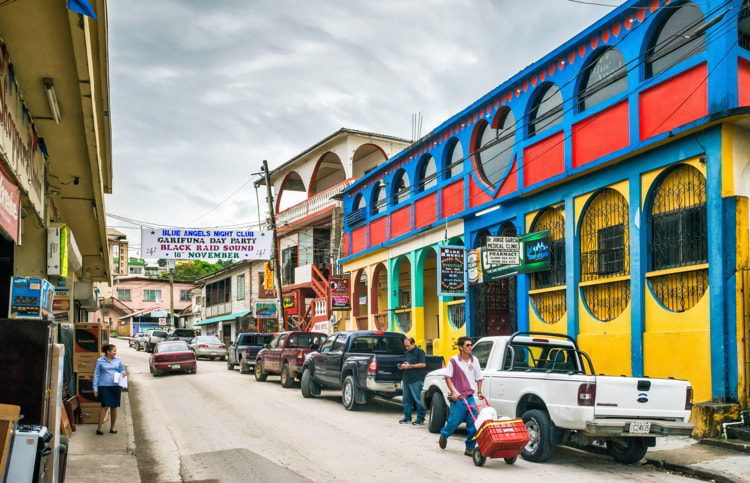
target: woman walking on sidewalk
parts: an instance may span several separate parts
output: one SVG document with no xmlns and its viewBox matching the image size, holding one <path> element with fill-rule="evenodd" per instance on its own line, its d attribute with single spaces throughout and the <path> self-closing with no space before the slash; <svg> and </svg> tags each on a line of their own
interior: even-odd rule
<svg viewBox="0 0 750 483">
<path fill-rule="evenodd" d="M 106 344 L 101 348 L 105 356 L 98 358 L 93 380 L 93 388 L 95 397 L 99 397 L 101 405 L 96 433 L 98 435 L 104 435 L 101 430 L 108 411 L 110 411 L 110 433 L 114 434 L 118 432 L 114 429 L 117 419 L 117 409 L 120 405 L 121 393 L 121 387 L 118 380 L 126 375 L 124 366 L 120 359 L 116 356 L 117 350 L 116 346 L 110 344 Z"/>
</svg>

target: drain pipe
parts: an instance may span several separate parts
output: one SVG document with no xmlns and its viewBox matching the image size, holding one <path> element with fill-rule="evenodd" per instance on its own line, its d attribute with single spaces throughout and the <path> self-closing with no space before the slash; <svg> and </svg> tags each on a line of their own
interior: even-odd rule
<svg viewBox="0 0 750 483">
<path fill-rule="evenodd" d="M 723 439 L 728 439 L 727 433 L 726 431 L 727 427 L 731 426 L 744 425 L 744 421 L 735 421 L 737 422 L 722 423 L 722 435 Z"/>
</svg>

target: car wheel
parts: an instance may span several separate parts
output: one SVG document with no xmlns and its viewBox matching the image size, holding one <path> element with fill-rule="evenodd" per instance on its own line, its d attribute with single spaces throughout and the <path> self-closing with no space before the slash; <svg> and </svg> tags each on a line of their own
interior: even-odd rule
<svg viewBox="0 0 750 483">
<path fill-rule="evenodd" d="M 434 392 L 431 399 L 429 420 L 428 425 L 428 429 L 430 433 L 437 434 L 444 427 L 447 415 L 447 407 L 441 392 Z"/>
<path fill-rule="evenodd" d="M 359 389 L 357 388 L 352 375 L 348 375 L 344 380 L 344 384 L 342 390 L 342 401 L 344 406 L 346 410 L 353 411 L 357 410 L 361 405 L 357 403 Z"/>
<path fill-rule="evenodd" d="M 264 371 L 262 362 L 261 361 L 257 361 L 255 367 L 254 376 L 255 374 L 255 379 L 260 382 L 265 382 L 268 376 L 266 372 Z"/>
<path fill-rule="evenodd" d="M 504 460 L 506 464 L 511 465 L 515 464 L 517 460 L 517 456 L 513 456 L 515 457 L 508 458 L 504 458 Z"/>
<path fill-rule="evenodd" d="M 226 365 L 227 365 L 227 369 L 231 371 L 234 369 L 234 364 L 232 364 L 228 359 Z"/>
<path fill-rule="evenodd" d="M 293 387 L 294 383 L 294 379 L 291 375 L 288 363 L 285 362 L 283 366 L 282 371 L 280 376 L 282 388 L 289 388 Z"/>
<path fill-rule="evenodd" d="M 301 392 L 304 398 L 312 398 L 320 393 L 320 387 L 312 378 L 311 370 L 309 368 L 305 368 L 302 375 L 300 384 Z"/>
<path fill-rule="evenodd" d="M 627 464 L 633 464 L 637 463 L 643 459 L 647 451 L 648 447 L 645 438 L 620 438 L 606 441 L 607 451 L 614 460 L 620 463 Z"/>
<path fill-rule="evenodd" d="M 530 439 L 523 451 L 522 456 L 525 460 L 533 462 L 543 462 L 547 460 L 551 457 L 553 452 L 552 437 L 552 424 L 547 413 L 542 410 L 533 409 L 525 412 L 522 417 L 530 437 Z"/>
<path fill-rule="evenodd" d="M 191 370 L 191 374 L 196 374 L 197 372 L 197 366 L 195 367 Z"/>
<path fill-rule="evenodd" d="M 240 374 L 247 374 L 250 372 L 250 368 L 245 359 L 241 359 L 239 362 L 239 370 Z"/>
<path fill-rule="evenodd" d="M 484 465 L 486 461 L 486 457 L 482 455 L 480 450 L 477 446 L 472 453 L 472 458 L 474 465 L 480 467 Z"/>
</svg>

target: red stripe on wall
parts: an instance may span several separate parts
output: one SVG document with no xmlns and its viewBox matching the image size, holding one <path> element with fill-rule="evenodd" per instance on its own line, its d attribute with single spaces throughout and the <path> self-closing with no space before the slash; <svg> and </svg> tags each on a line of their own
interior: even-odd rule
<svg viewBox="0 0 750 483">
<path fill-rule="evenodd" d="M 482 205 L 490 201 L 492 201 L 493 197 L 485 192 L 474 180 L 471 176 L 469 179 L 470 202 L 470 206 L 474 207 Z"/>
<path fill-rule="evenodd" d="M 740 59 L 738 67 L 738 84 L 739 106 L 750 106 L 750 62 L 744 59 Z"/>
<path fill-rule="evenodd" d="M 564 168 L 564 146 L 563 142 L 564 136 L 562 131 L 524 149 L 524 183 L 526 187 L 554 176 L 563 172 Z"/>
<path fill-rule="evenodd" d="M 437 197 L 435 193 L 429 195 L 416 201 L 415 221 L 416 229 L 418 229 L 429 225 L 437 220 Z"/>
<path fill-rule="evenodd" d="M 350 234 L 346 233 L 343 235 L 342 244 L 342 256 L 346 257 L 346 256 L 350 255 L 349 239 L 349 235 Z"/>
<path fill-rule="evenodd" d="M 410 218 L 411 206 L 406 206 L 395 211 L 391 215 L 391 237 L 395 238 L 411 231 L 411 222 Z"/>
<path fill-rule="evenodd" d="M 705 81 L 707 70 L 706 64 L 703 63 L 693 68 L 656 85 L 640 94 L 640 139 L 644 140 L 656 135 L 666 132 L 702 117 L 708 115 L 707 90 L 707 85 Z"/>
<path fill-rule="evenodd" d="M 444 187 L 441 192 L 442 202 L 442 219 L 459 213 L 464 210 L 463 180 L 459 180 Z"/>
<path fill-rule="evenodd" d="M 518 183 L 517 164 L 515 160 L 514 161 L 507 176 L 503 182 L 501 188 L 495 198 L 499 198 L 514 192 L 518 189 Z"/>
<path fill-rule="evenodd" d="M 370 223 L 370 246 L 375 246 L 383 243 L 389 239 L 388 226 L 388 216 L 384 216 Z"/>
<path fill-rule="evenodd" d="M 352 254 L 359 253 L 367 248 L 366 226 L 364 226 L 351 231 L 352 241 Z"/>
<path fill-rule="evenodd" d="M 574 125 L 572 138 L 573 146 L 573 166 L 578 167 L 625 147 L 629 144 L 629 112 L 628 101 L 624 101 L 579 122 Z"/>
</svg>

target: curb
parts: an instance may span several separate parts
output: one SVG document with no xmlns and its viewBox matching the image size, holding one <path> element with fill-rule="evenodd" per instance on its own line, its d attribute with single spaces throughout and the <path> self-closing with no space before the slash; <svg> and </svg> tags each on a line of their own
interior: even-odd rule
<svg viewBox="0 0 750 483">
<path fill-rule="evenodd" d="M 699 444 L 725 449 L 738 452 L 750 454 L 750 442 L 739 441 L 735 440 L 737 442 L 719 439 L 703 439 L 699 441 Z"/>
<path fill-rule="evenodd" d="M 734 480 L 725 476 L 700 469 L 666 462 L 667 461 L 646 458 L 646 464 L 665 469 L 670 471 L 679 473 L 708 481 L 714 481 L 718 483 L 736 483 L 736 480 Z"/>
<path fill-rule="evenodd" d="M 136 455 L 136 448 L 134 428 L 129 395 L 130 395 L 129 391 L 125 391 L 121 394 L 125 395 L 125 399 L 127 400 L 127 408 L 125 412 L 125 418 L 126 428 L 128 436 L 127 443 L 127 453 L 132 455 Z M 128 371 L 127 365 L 125 370 Z"/>
</svg>

